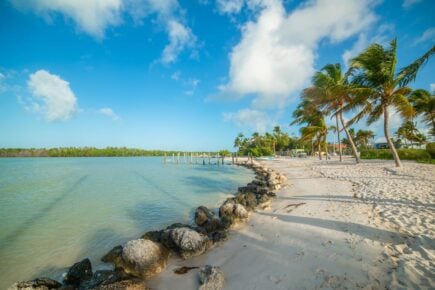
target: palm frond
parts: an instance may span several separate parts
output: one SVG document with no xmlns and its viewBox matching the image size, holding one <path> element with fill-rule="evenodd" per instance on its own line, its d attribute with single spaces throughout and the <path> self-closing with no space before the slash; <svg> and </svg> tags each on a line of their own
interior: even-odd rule
<svg viewBox="0 0 435 290">
<path fill-rule="evenodd" d="M 418 72 L 420 68 L 424 65 L 435 52 L 435 44 L 432 48 L 419 58 L 409 65 L 401 69 L 397 75 L 397 78 L 399 82 L 399 86 L 405 86 L 409 83 L 415 80 Z"/>
</svg>

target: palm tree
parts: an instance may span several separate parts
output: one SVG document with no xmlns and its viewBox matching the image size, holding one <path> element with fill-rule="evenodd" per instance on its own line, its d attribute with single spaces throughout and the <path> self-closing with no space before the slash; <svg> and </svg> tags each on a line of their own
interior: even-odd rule
<svg viewBox="0 0 435 290">
<path fill-rule="evenodd" d="M 329 64 L 322 68 L 323 69 L 315 74 L 312 81 L 314 86 L 317 88 L 318 102 L 328 111 L 332 112 L 332 116 L 336 119 L 337 134 L 339 146 L 340 161 L 342 161 L 342 156 L 340 136 L 340 131 L 338 121 L 340 118 L 341 125 L 349 141 L 356 163 L 360 163 L 360 159 L 354 141 L 347 128 L 348 126 L 344 121 L 343 113 L 344 109 L 344 106 L 352 101 L 352 91 L 356 89 L 351 87 L 348 82 L 348 73 L 344 74 L 342 72 L 341 65 L 337 63 L 338 64 Z"/>
<path fill-rule="evenodd" d="M 241 133 L 240 132 L 234 141 L 234 147 L 238 149 L 239 152 L 241 147 L 242 147 L 243 143 L 244 135 Z"/>
<path fill-rule="evenodd" d="M 416 124 L 416 123 L 411 121 L 407 121 L 403 123 L 401 127 L 397 129 L 396 136 L 399 138 L 405 139 L 406 141 L 410 141 L 411 149 L 413 146 L 413 142 L 416 142 L 417 144 L 421 144 L 425 142 L 426 139 L 424 135 L 417 129 Z"/>
<path fill-rule="evenodd" d="M 413 106 L 415 111 L 417 115 L 423 115 L 423 122 L 432 127 L 429 133 L 433 136 L 435 136 L 435 97 L 434 93 L 430 94 L 427 90 L 418 89 L 420 90 L 416 90 L 410 95 L 409 100 Z"/>
<path fill-rule="evenodd" d="M 373 131 L 369 130 L 358 130 L 357 134 L 356 132 L 356 137 L 355 139 L 356 143 L 359 143 L 361 147 L 366 149 L 368 146 L 369 140 L 374 138 L 375 135 Z"/>
<path fill-rule="evenodd" d="M 322 160 L 321 153 L 321 145 L 325 143 L 326 158 L 328 158 L 328 150 L 326 141 L 328 130 L 325 120 L 324 116 L 324 112 L 319 109 L 315 101 L 315 92 L 316 90 L 313 86 L 304 90 L 302 94 L 301 101 L 297 107 L 293 114 L 294 121 L 289 125 L 298 124 L 302 124 L 306 122 L 307 126 L 300 129 L 302 135 L 301 140 L 303 142 L 308 140 L 312 140 L 316 145 L 318 149 L 319 155 L 319 159 Z"/>
<path fill-rule="evenodd" d="M 418 59 L 398 72 L 396 72 L 397 56 L 397 40 L 395 39 L 390 42 L 389 47 L 385 48 L 379 44 L 372 44 L 359 55 L 351 60 L 351 68 L 358 70 L 354 78 L 354 83 L 359 85 L 361 89 L 351 106 L 363 106 L 361 112 L 357 115 L 356 120 L 368 114 L 368 124 L 375 122 L 383 115 L 384 119 L 384 133 L 393 155 L 397 167 L 402 166 L 396 149 L 390 137 L 389 130 L 389 108 L 393 107 L 400 113 L 403 118 L 408 119 L 413 116 L 414 110 L 407 97 L 413 90 L 407 86 L 409 82 L 414 81 L 420 68 L 426 63 L 431 55 L 435 53 L 435 46 Z"/>
</svg>

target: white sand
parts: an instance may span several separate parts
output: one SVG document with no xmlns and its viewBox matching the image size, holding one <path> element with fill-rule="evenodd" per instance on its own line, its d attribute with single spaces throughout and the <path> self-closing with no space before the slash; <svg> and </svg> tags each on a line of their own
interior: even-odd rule
<svg viewBox="0 0 435 290">
<path fill-rule="evenodd" d="M 226 289 L 348 289 L 411 288 L 434 288 L 434 166 L 405 163 L 403 170 L 395 170 L 391 163 L 370 163 L 356 166 L 322 161 L 295 159 L 261 162 L 267 166 L 288 176 L 287 186 L 277 192 L 278 197 L 272 204 L 271 208 L 253 213 L 249 221 L 231 232 L 229 241 L 205 254 L 187 261 L 174 260 L 163 273 L 149 281 L 148 285 L 154 289 L 198 289 L 198 274 L 196 269 L 184 275 L 175 275 L 172 270 L 179 266 L 201 266 L 207 264 L 221 267 L 226 279 Z M 365 198 L 354 198 L 354 193 Z"/>
</svg>

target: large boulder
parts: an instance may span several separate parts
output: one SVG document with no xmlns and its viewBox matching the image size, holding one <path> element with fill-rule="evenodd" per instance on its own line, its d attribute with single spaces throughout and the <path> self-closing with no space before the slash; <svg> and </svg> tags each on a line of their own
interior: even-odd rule
<svg viewBox="0 0 435 290">
<path fill-rule="evenodd" d="M 200 269 L 199 274 L 200 281 L 202 285 L 199 288 L 199 290 L 222 290 L 224 286 L 225 281 L 223 272 L 217 267 L 209 266 L 211 265 L 206 265 Z"/>
<path fill-rule="evenodd" d="M 122 250 L 121 259 L 114 259 L 119 264 L 115 264 L 116 267 L 121 268 L 127 273 L 137 277 L 147 278 L 153 276 L 153 275 L 162 271 L 166 267 L 169 255 L 168 250 L 160 244 L 147 239 L 138 239 L 136 240 L 131 240 L 125 244 Z"/>
<path fill-rule="evenodd" d="M 170 240 L 175 244 L 177 253 L 183 258 L 187 259 L 191 257 L 200 255 L 206 251 L 209 243 L 208 237 L 195 231 L 191 229 L 186 227 L 178 228 L 173 229 L 168 232 Z"/>
<path fill-rule="evenodd" d="M 10 290 L 51 290 L 61 288 L 62 284 L 54 280 L 47 278 L 37 278 L 37 279 L 15 283 L 7 289 Z"/>
<path fill-rule="evenodd" d="M 89 280 L 92 276 L 93 275 L 92 268 L 90 260 L 87 258 L 83 260 L 74 264 L 69 270 L 66 275 L 64 279 L 64 283 L 68 285 L 72 285 L 76 286 L 80 285 L 83 282 Z"/>
<path fill-rule="evenodd" d="M 129 280 L 124 280 L 106 284 L 105 283 L 94 288 L 90 288 L 93 290 L 150 290 L 152 289 L 148 287 L 143 280 L 137 279 L 127 279 Z"/>
</svg>

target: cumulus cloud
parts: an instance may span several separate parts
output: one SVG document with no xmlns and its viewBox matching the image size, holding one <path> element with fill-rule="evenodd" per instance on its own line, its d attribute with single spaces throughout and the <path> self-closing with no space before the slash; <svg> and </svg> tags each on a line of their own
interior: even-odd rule
<svg viewBox="0 0 435 290">
<path fill-rule="evenodd" d="M 63 121 L 69 119 L 76 114 L 77 110 L 78 110 L 77 99 L 71 89 L 69 83 L 58 76 L 45 70 L 39 70 L 30 75 L 27 84 L 32 97 L 30 101 L 32 103 L 25 108 L 41 113 L 49 121 Z"/>
<path fill-rule="evenodd" d="M 86 1 L 74 0 L 37 0 L 10 0 L 15 7 L 22 9 L 30 9 L 39 15 L 41 15 L 49 19 L 52 16 L 57 13 L 61 14 L 67 18 L 73 20 L 79 29 L 97 38 L 102 38 L 107 27 L 119 24 L 121 20 L 122 0 L 90 0 Z"/>
<path fill-rule="evenodd" d="M 321 40 L 326 39 L 332 42 L 339 42 L 362 31 L 375 21 L 376 17 L 371 10 L 374 1 L 356 1 L 324 0 L 310 1 L 287 13 L 281 1 L 277 0 L 251 0 L 248 6 L 252 9 L 259 12 L 255 21 L 248 21 L 242 28 L 242 40 L 232 49 L 230 60 L 229 82 L 220 86 L 221 93 L 236 98 L 251 94 L 255 95 L 253 102 L 253 107 L 284 107 L 288 102 L 290 97 L 298 92 L 306 85 L 313 73 L 317 47 Z"/>
<path fill-rule="evenodd" d="M 433 84 L 430 84 L 430 92 L 434 93 L 435 91 L 435 83 L 431 83 Z"/>
<path fill-rule="evenodd" d="M 105 108 L 101 108 L 98 112 L 101 114 L 106 116 L 110 118 L 114 121 L 116 121 L 120 119 L 120 118 L 112 109 L 108 107 L 103 107 Z"/>
<path fill-rule="evenodd" d="M 404 8 L 408 8 L 422 1 L 423 0 L 404 0 L 402 4 L 403 9 Z"/>
<path fill-rule="evenodd" d="M 225 121 L 230 121 L 234 123 L 240 127 L 246 127 L 256 131 L 260 133 L 264 133 L 269 128 L 273 126 L 274 122 L 269 118 L 268 114 L 262 111 L 250 109 L 242 109 L 238 111 L 233 113 L 224 113 L 223 116 Z"/>
</svg>

